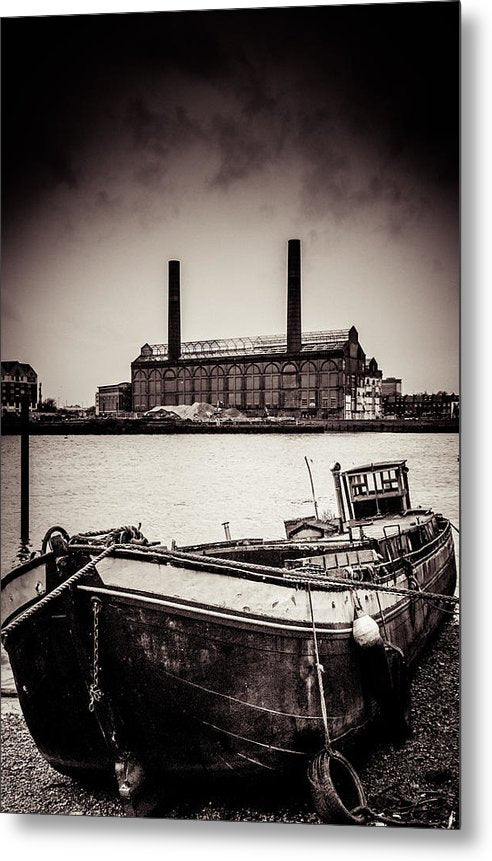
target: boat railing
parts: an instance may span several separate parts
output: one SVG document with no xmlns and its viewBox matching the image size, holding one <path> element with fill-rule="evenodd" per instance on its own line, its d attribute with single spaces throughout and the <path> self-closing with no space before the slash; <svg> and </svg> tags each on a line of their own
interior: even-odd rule
<svg viewBox="0 0 492 861">
<path fill-rule="evenodd" d="M 443 528 L 436 537 L 416 550 L 404 555 L 403 558 L 413 565 L 423 561 L 429 556 L 432 556 L 439 547 L 440 546 L 445 544 L 450 534 L 451 529 L 451 525 L 449 521 L 443 519 L 444 524 Z"/>
</svg>

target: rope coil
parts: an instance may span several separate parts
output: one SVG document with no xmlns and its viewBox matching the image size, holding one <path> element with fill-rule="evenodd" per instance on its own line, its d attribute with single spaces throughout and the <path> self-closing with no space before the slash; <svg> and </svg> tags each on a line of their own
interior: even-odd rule
<svg viewBox="0 0 492 861">
<path fill-rule="evenodd" d="M 143 546 L 148 545 L 148 541 L 144 536 L 140 530 L 140 522 L 137 527 L 130 525 L 125 525 L 109 529 L 92 531 L 77 534 L 72 537 L 69 542 L 70 547 L 81 542 L 91 546 L 96 546 L 99 544 L 103 546 L 109 546 L 115 544 L 126 544 L 137 543 Z"/>
</svg>

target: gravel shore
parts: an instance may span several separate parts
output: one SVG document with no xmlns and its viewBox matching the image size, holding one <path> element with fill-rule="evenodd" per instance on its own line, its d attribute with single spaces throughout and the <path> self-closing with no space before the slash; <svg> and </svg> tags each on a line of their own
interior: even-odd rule
<svg viewBox="0 0 492 861">
<path fill-rule="evenodd" d="M 369 807 L 397 824 L 417 824 L 423 827 L 459 828 L 459 626 L 453 622 L 447 622 L 411 679 L 413 735 L 399 747 L 372 738 L 351 753 L 350 758 L 364 786 Z M 27 730 L 16 699 L 2 697 L 2 746 L 1 755 L 2 777 L 1 810 L 5 813 L 30 813 L 105 816 L 124 816 L 116 794 L 106 788 L 88 787 L 53 770 L 38 752 Z M 294 785 L 285 781 L 261 782 L 261 786 L 212 784 L 205 781 L 173 788 L 173 803 L 163 803 L 158 816 L 185 819 L 319 823 L 304 785 Z"/>
</svg>

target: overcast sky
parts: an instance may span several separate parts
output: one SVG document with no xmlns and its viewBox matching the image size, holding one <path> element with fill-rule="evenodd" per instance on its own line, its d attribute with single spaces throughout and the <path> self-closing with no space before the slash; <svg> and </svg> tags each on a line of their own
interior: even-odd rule
<svg viewBox="0 0 492 861">
<path fill-rule="evenodd" d="M 10 19 L 3 22 L 3 221 L 2 358 L 30 362 L 43 384 L 43 396 L 70 403 L 93 403 L 97 386 L 130 379 L 130 365 L 143 344 L 167 341 L 167 260 L 181 259 L 182 339 L 284 333 L 286 325 L 286 251 L 288 238 L 301 238 L 303 261 L 302 319 L 304 331 L 356 326 L 365 354 L 376 357 L 385 375 L 402 377 L 405 392 L 458 390 L 458 3 L 444 2 L 315 8 Z"/>
</svg>

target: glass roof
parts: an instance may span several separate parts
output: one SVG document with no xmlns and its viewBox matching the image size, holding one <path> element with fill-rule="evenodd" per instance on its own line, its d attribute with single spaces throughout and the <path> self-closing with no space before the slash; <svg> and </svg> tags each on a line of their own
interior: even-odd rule
<svg viewBox="0 0 492 861">
<path fill-rule="evenodd" d="M 287 340 L 285 335 L 275 335 L 271 336 L 241 337 L 222 339 L 214 339 L 181 343 L 181 357 L 186 358 L 241 356 L 248 356 L 256 354 L 273 353 L 284 354 L 287 350 Z M 342 349 L 349 338 L 349 330 L 334 330 L 327 331 L 303 333 L 301 352 L 324 350 L 332 351 Z M 145 344 L 138 358 L 147 361 L 166 359 L 168 354 L 167 344 L 159 344 L 149 345 Z"/>
</svg>

